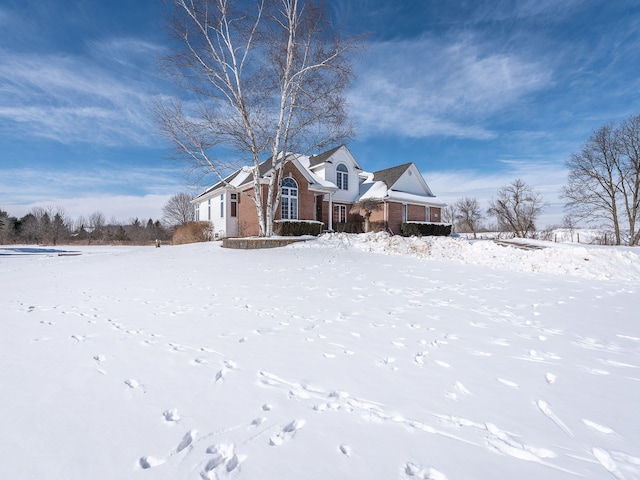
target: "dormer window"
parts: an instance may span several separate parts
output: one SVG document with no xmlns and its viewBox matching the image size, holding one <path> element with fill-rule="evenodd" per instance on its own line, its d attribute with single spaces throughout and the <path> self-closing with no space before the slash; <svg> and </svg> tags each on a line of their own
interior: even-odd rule
<svg viewBox="0 0 640 480">
<path fill-rule="evenodd" d="M 348 190 L 348 168 L 343 164 L 339 164 L 336 169 L 336 179 L 338 188 L 342 190 Z"/>
</svg>

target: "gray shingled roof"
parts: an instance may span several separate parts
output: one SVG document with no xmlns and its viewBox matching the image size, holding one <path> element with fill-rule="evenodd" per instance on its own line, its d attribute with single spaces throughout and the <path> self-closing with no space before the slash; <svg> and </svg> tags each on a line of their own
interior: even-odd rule
<svg viewBox="0 0 640 480">
<path fill-rule="evenodd" d="M 241 173 L 242 169 L 239 169 L 224 179 L 224 180 L 217 183 L 211 187 L 209 188 L 204 192 L 196 197 L 196 199 L 201 197 L 223 186 L 227 183 L 231 182 L 234 179 Z"/>
<path fill-rule="evenodd" d="M 334 154 L 339 149 L 345 145 L 340 145 L 320 154 L 309 157 L 310 167 L 316 166 L 324 162 Z M 238 176 L 242 170 L 241 168 L 223 180 L 217 183 L 195 198 L 199 198 L 210 192 L 222 187 L 227 183 L 230 182 Z M 272 167 L 271 156 L 259 164 L 259 175 L 262 177 L 269 173 Z"/>
<path fill-rule="evenodd" d="M 391 188 L 408 168 L 413 164 L 411 163 L 404 164 L 393 167 L 375 172 L 374 173 L 374 181 L 380 181 L 384 182 L 387 188 Z"/>
<path fill-rule="evenodd" d="M 310 168 L 318 165 L 325 162 L 329 158 L 339 149 L 344 145 L 341 145 L 320 154 L 311 156 L 309 159 L 309 164 Z"/>
</svg>

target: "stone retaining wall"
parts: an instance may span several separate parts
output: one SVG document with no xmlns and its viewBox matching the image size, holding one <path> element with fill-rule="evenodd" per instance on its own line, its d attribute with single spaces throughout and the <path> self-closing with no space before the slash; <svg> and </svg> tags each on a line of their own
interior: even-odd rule
<svg viewBox="0 0 640 480">
<path fill-rule="evenodd" d="M 296 242 L 305 241 L 307 239 L 297 238 L 289 238 L 287 239 L 279 237 L 280 238 L 225 238 L 222 242 L 222 247 L 226 248 L 243 249 L 258 249 L 282 247 Z"/>
</svg>

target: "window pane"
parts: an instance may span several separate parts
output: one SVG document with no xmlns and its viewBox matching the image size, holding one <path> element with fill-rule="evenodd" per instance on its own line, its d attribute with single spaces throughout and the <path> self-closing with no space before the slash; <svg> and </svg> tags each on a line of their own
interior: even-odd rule
<svg viewBox="0 0 640 480">
<path fill-rule="evenodd" d="M 297 184 L 293 178 L 289 177 L 282 180 L 281 201 L 281 218 L 284 220 L 293 220 L 297 219 L 297 199 L 298 191 Z"/>
</svg>

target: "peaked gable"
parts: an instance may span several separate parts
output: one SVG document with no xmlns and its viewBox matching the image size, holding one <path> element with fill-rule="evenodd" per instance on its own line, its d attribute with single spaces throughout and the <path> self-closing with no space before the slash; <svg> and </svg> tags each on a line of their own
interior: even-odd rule
<svg viewBox="0 0 640 480">
<path fill-rule="evenodd" d="M 387 188 L 392 188 L 393 186 L 412 164 L 410 163 L 404 164 L 374 172 L 373 177 L 373 181 L 380 181 L 386 184 Z"/>
<path fill-rule="evenodd" d="M 194 198 L 191 203 L 197 203 L 209 197 L 214 196 L 213 194 L 219 190 L 227 188 L 233 188 L 245 181 L 248 175 L 248 172 L 245 167 L 243 167 L 233 173 L 217 183 L 210 187 L 198 196 Z"/>
<path fill-rule="evenodd" d="M 362 169 L 349 150 L 347 146 L 343 144 L 320 154 L 309 157 L 309 168 L 312 169 L 319 167 L 327 163 L 333 163 L 336 161 L 343 161 L 351 164 L 358 170 L 362 170 Z"/>
<path fill-rule="evenodd" d="M 414 163 L 410 162 L 405 164 L 376 172 L 374 172 L 373 180 L 383 182 L 389 190 L 428 196 L 430 197 L 434 196 L 426 182 Z"/>
<path fill-rule="evenodd" d="M 316 166 L 326 162 L 334 153 L 345 145 L 341 145 L 317 155 L 313 155 L 309 157 L 309 167 L 312 168 Z"/>
</svg>

